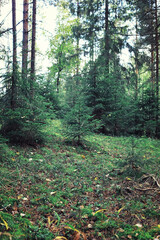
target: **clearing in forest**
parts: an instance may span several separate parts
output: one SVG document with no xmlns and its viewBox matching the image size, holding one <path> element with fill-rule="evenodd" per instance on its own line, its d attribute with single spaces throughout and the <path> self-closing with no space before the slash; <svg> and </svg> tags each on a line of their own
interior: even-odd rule
<svg viewBox="0 0 160 240">
<path fill-rule="evenodd" d="M 124 239 L 155 240 L 160 239 L 160 185 L 159 176 L 160 156 L 159 141 L 145 138 L 123 137 L 114 137 L 102 135 L 91 135 L 86 138 L 83 146 L 75 146 L 65 140 L 60 130 L 61 128 L 59 121 L 54 121 L 54 124 L 49 126 L 44 134 L 48 134 L 48 143 L 43 146 L 38 146 L 37 148 L 27 147 L 9 146 L 5 144 L 0 145 L 1 156 L 0 181 L 0 239 L 25 240 L 38 240 L 42 239 L 49 240 L 54 239 L 83 240 Z"/>
</svg>

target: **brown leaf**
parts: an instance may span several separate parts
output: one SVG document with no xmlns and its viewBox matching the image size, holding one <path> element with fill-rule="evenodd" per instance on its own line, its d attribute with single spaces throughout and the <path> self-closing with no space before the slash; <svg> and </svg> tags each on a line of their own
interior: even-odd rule
<svg viewBox="0 0 160 240">
<path fill-rule="evenodd" d="M 82 235 L 84 240 L 88 240 L 87 239 L 86 235 L 82 232 L 81 233 Z"/>
<path fill-rule="evenodd" d="M 75 236 L 73 240 L 79 240 L 80 238 L 80 232 L 76 232 L 75 235 Z"/>
</svg>

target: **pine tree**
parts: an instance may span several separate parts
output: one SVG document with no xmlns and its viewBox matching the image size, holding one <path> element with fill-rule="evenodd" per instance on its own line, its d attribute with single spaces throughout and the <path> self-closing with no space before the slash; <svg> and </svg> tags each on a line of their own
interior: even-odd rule
<svg viewBox="0 0 160 240">
<path fill-rule="evenodd" d="M 44 135 L 42 132 L 43 125 L 45 124 L 47 116 L 45 106 L 43 103 L 44 98 L 39 93 L 40 91 L 38 86 L 35 81 L 35 24 L 36 26 L 35 18 L 36 2 L 34 1 L 32 25 L 33 26 L 32 43 L 32 70 L 31 79 L 28 78 L 29 74 L 28 63 L 28 6 L 29 2 L 28 0 L 24 0 L 23 25 L 23 33 L 22 56 L 22 81 L 18 81 L 17 60 L 17 56 L 16 49 L 17 45 L 16 40 L 15 1 L 13 0 L 12 17 L 13 15 L 13 70 L 12 79 L 11 98 L 9 89 L 7 89 L 6 94 L 7 103 L 3 106 L 2 117 L 2 125 L 1 132 L 4 136 L 8 138 L 10 142 L 14 143 L 23 144 L 35 145 L 44 141 Z M 33 99 L 33 80 L 34 82 L 34 86 L 36 89 Z M 11 99 L 11 104 L 8 104 L 8 99 Z M 34 73 L 34 78 L 32 77 Z"/>
<path fill-rule="evenodd" d="M 17 59 L 17 41 L 16 24 L 16 1 L 14 0 L 12 0 L 12 17 L 13 33 L 13 62 L 12 60 L 13 64 L 13 68 L 12 79 L 11 98 L 11 108 L 14 110 L 16 108 L 17 104 L 17 84 L 18 76 Z"/>
<path fill-rule="evenodd" d="M 96 123 L 91 115 L 91 108 L 89 108 L 86 104 L 86 99 L 85 94 L 86 96 L 84 89 L 78 85 L 78 87 L 74 87 L 74 91 L 70 84 L 70 90 L 67 94 L 73 94 L 69 96 L 71 97 L 67 97 L 68 99 L 67 103 L 65 107 L 65 112 L 63 122 L 65 126 L 65 134 L 68 139 L 79 145 L 83 145 L 84 137 L 95 130 L 96 128 Z M 76 77 L 75 82 L 76 84 L 77 79 Z M 73 80 L 72 82 L 71 84 L 73 84 Z"/>
<path fill-rule="evenodd" d="M 36 49 L 35 51 L 36 39 L 36 0 L 33 0 L 33 6 L 32 21 L 32 37 L 31 52 L 31 74 L 30 78 L 31 82 L 31 88 L 30 90 L 31 94 L 31 98 L 33 98 L 34 94 L 34 90 L 33 88 L 35 80 L 35 53 Z"/>
<path fill-rule="evenodd" d="M 23 88 L 27 90 L 27 83 L 28 67 L 28 14 L 29 4 L 29 0 L 23 0 L 23 37 L 22 54 L 22 74 Z"/>
</svg>

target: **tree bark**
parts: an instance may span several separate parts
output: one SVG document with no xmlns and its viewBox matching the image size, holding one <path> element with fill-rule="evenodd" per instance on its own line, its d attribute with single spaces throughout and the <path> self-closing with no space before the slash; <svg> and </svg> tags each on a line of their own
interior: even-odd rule
<svg viewBox="0 0 160 240">
<path fill-rule="evenodd" d="M 154 92 L 155 83 L 154 74 L 154 43 L 152 39 L 151 43 L 151 78 L 152 92 Z M 151 26 L 154 26 L 154 23 L 153 18 L 154 20 L 153 11 L 153 0 L 151 0 Z M 152 38 L 153 40 L 154 38 L 154 33 L 152 30 Z"/>
<path fill-rule="evenodd" d="M 76 84 L 79 85 L 79 42 L 80 38 L 79 23 L 80 11 L 79 0 L 77 0 L 77 24 L 78 26 L 77 30 L 78 28 L 77 33 L 77 50 L 76 48 L 77 54 L 77 59 L 76 74 Z"/>
<path fill-rule="evenodd" d="M 108 32 L 109 28 L 108 30 L 109 26 L 109 11 L 108 4 L 108 0 L 105 0 L 105 61 L 107 72 L 108 75 L 109 73 L 109 30 Z"/>
<path fill-rule="evenodd" d="M 13 36 L 13 65 L 12 80 L 11 97 L 11 108 L 14 109 L 16 108 L 17 100 L 17 85 L 16 87 L 17 83 L 17 42 L 16 25 L 16 0 L 12 0 L 12 20 Z"/>
<path fill-rule="evenodd" d="M 22 55 L 22 76 L 23 82 L 26 87 L 27 84 L 27 78 L 28 62 L 28 12 L 29 0 L 24 0 L 23 3 L 23 38 Z"/>
<path fill-rule="evenodd" d="M 35 51 L 36 37 L 36 0 L 33 0 L 33 5 L 32 20 L 32 36 L 31 51 L 31 94 L 33 98 L 34 92 L 34 87 L 33 87 L 35 80 L 35 55 L 36 49 Z"/>
<path fill-rule="evenodd" d="M 159 129 L 158 125 L 159 115 L 159 41 L 158 37 L 159 39 L 158 30 L 158 11 L 157 0 L 155 0 L 155 24 L 156 22 L 155 31 L 155 40 L 156 56 L 156 137 L 158 137 L 158 133 Z"/>
</svg>

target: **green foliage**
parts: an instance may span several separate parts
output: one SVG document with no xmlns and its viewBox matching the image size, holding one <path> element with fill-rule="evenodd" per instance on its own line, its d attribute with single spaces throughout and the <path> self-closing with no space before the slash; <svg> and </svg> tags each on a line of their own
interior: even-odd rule
<svg viewBox="0 0 160 240">
<path fill-rule="evenodd" d="M 138 121 L 139 131 L 142 131 L 142 134 L 149 137 L 153 137 L 155 136 L 156 122 L 156 97 L 154 91 L 150 89 L 146 89 L 143 93 L 142 97 L 139 100 L 139 105 L 138 103 L 139 111 Z"/>
<path fill-rule="evenodd" d="M 84 94 L 82 91 L 78 91 L 73 98 L 73 102 L 70 102 L 67 107 L 66 112 L 64 117 L 65 131 L 66 136 L 77 143 L 77 144 L 81 144 L 82 142 L 82 138 L 97 128 L 96 123 L 91 115 L 91 110 L 90 108 L 86 106 Z"/>
<path fill-rule="evenodd" d="M 0 174 L 1 191 L 0 195 L 1 215 L 4 220 L 0 219 L 0 231 L 5 235 L 0 235 L 6 240 L 5 231 L 11 235 L 13 240 L 20 239 L 53 239 L 57 236 L 62 236 L 70 239 L 74 238 L 76 233 L 87 233 L 88 238 L 118 238 L 127 239 L 130 234 L 134 240 L 146 239 L 154 239 L 159 233 L 159 228 L 157 224 L 159 220 L 159 204 L 157 196 L 145 196 L 143 192 L 138 195 L 132 195 L 129 199 L 121 194 L 121 190 L 117 195 L 117 186 L 122 189 L 127 173 L 123 173 L 123 175 L 112 175 L 112 170 L 119 168 L 119 163 L 126 159 L 130 151 L 134 148 L 134 154 L 142 152 L 143 157 L 142 171 L 150 173 L 156 173 L 156 169 L 158 165 L 159 151 L 159 141 L 145 138 L 134 139 L 134 141 L 125 137 L 108 137 L 103 135 L 93 134 L 86 137 L 87 142 L 85 148 L 81 146 L 74 146 L 65 144 L 63 134 L 63 126 L 57 119 L 45 127 L 47 134 L 53 130 L 54 142 L 52 137 L 49 143 L 43 147 L 33 148 L 29 146 L 21 147 L 16 146 L 8 147 L 7 151 L 12 153 L 11 157 L 6 155 L 6 159 L 2 164 Z M 139 229 L 136 225 L 141 220 L 143 226 Z M 56 134 L 54 126 L 56 126 L 57 134 Z M 7 231 L 6 226 L 10 226 Z"/>
<path fill-rule="evenodd" d="M 2 137 L 0 137 L 0 162 L 4 162 L 6 161 L 11 162 L 11 158 L 14 156 L 14 152 L 10 149 L 6 142 L 8 141 Z"/>
<path fill-rule="evenodd" d="M 8 226 L 10 230 L 10 233 L 7 235 L 13 238 L 10 239 L 16 240 L 18 239 L 25 240 L 27 235 L 27 238 L 31 239 L 35 239 L 40 240 L 44 239 L 51 240 L 49 239 L 53 238 L 53 234 L 46 229 L 44 225 L 41 225 L 40 227 L 32 225 L 30 221 L 27 219 L 20 216 L 14 216 L 14 217 L 10 214 L 4 212 L 0 212 L 0 220 L 2 224 L 5 220 L 6 225 L 5 227 Z M 3 227 L 1 223 L 0 225 L 0 231 L 2 232 L 2 239 L 8 239 L 5 234 L 4 229 L 4 225 Z M 4 233 L 3 235 L 3 231 Z"/>
<path fill-rule="evenodd" d="M 39 88 L 36 90 L 38 91 L 40 96 L 41 96 L 41 100 L 43 103 L 42 105 L 41 103 L 40 110 L 41 108 L 47 113 L 47 117 L 48 119 L 50 118 L 54 119 L 58 116 L 59 118 L 59 114 L 61 109 L 59 98 L 58 95 L 56 91 L 56 87 L 54 85 L 52 78 L 54 76 L 48 76 L 48 77 L 46 80 L 44 76 L 42 76 L 39 80 Z"/>
<path fill-rule="evenodd" d="M 30 112 L 26 111 L 25 113 L 24 109 L 17 109 L 16 112 L 11 110 L 8 111 L 5 116 L 5 122 L 3 123 L 2 130 L 1 129 L 2 134 L 8 138 L 10 142 L 14 143 L 25 144 L 33 145 L 36 143 L 42 143 L 42 135 L 40 138 L 40 133 L 38 133 L 38 130 L 39 124 L 35 122 L 30 117 Z"/>
<path fill-rule="evenodd" d="M 9 139 L 10 142 L 18 144 L 23 144 L 34 145 L 43 143 L 45 138 L 43 133 L 42 131 L 44 123 L 45 125 L 46 120 L 45 118 L 46 116 L 43 111 L 39 107 L 37 104 L 35 106 L 26 102 L 26 107 L 21 107 L 17 108 L 14 110 L 9 109 L 5 109 L 3 112 L 3 118 L 1 131 L 2 135 Z"/>
</svg>

